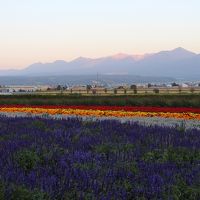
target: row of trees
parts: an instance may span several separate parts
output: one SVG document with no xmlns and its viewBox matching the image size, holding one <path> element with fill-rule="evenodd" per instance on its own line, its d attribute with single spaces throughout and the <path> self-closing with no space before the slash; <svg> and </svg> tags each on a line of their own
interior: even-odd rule
<svg viewBox="0 0 200 200">
<path fill-rule="evenodd" d="M 49 88 L 48 90 L 50 91 L 51 90 L 56 90 L 61 92 L 61 93 L 68 88 L 65 86 L 58 85 L 56 88 L 52 89 Z M 86 88 L 87 93 L 89 93 L 91 90 L 93 94 L 97 94 L 97 90 L 94 86 L 94 89 L 91 85 L 87 85 Z M 122 87 L 124 86 L 119 86 L 119 87 L 114 89 L 113 92 L 115 94 L 119 93 L 118 92 L 118 90 L 124 90 L 124 94 L 127 94 L 127 88 Z M 134 92 L 132 93 L 137 94 L 138 90 L 137 89 L 137 85 L 134 84 L 130 86 L 130 89 Z M 178 90 L 180 94 L 182 91 L 182 87 L 177 85 L 176 83 L 172 85 L 174 86 L 178 86 Z M 154 88 L 153 91 L 156 95 L 157 94 L 160 92 L 159 89 L 160 88 Z M 189 89 L 191 93 L 194 93 L 195 89 L 192 87 Z M 149 84 L 148 83 L 148 88 L 153 87 L 153 85 Z M 106 88 L 103 89 L 106 94 L 108 90 L 107 88 Z M 71 89 L 71 93 L 73 93 L 73 89 Z M 81 91 L 80 89 L 79 94 Z"/>
</svg>

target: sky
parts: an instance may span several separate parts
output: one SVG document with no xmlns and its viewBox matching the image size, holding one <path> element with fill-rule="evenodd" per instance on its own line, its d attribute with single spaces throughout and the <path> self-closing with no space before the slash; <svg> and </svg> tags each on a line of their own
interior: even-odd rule
<svg viewBox="0 0 200 200">
<path fill-rule="evenodd" d="M 0 69 L 19 69 L 24 68 L 33 63 L 38 62 L 51 62 L 57 60 L 64 60 L 69 61 L 80 56 L 94 58 L 111 55 L 118 53 L 138 54 L 151 53 L 157 52 L 163 50 L 171 50 L 179 46 L 200 54 L 200 1 L 198 0 L 0 0 Z"/>
</svg>

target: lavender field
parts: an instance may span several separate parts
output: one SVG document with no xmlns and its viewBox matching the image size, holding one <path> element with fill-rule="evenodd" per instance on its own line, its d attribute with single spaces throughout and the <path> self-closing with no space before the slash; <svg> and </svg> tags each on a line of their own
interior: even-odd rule
<svg viewBox="0 0 200 200">
<path fill-rule="evenodd" d="M 135 122 L 130 122 L 122 123 L 115 120 L 85 121 L 78 118 L 58 119 L 48 119 L 37 117 L 21 117 L 11 118 L 0 115 L 0 199 L 41 200 L 49 199 L 56 200 L 68 200 L 75 199 L 92 200 L 97 199 L 102 200 L 123 199 L 138 200 L 165 199 L 196 200 L 200 199 L 200 130 L 194 129 L 186 129 L 179 127 L 164 127 L 153 125 L 147 127 Z"/>
</svg>

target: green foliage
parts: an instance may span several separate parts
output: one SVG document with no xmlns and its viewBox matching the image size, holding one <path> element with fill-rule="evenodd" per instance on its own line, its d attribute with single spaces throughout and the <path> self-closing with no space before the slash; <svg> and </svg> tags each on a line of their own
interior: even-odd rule
<svg viewBox="0 0 200 200">
<path fill-rule="evenodd" d="M 62 86 L 60 85 L 58 85 L 56 89 L 57 90 L 62 90 Z"/>
<path fill-rule="evenodd" d="M 10 105 L 8 104 L 39 105 L 114 105 L 141 106 L 161 106 L 192 107 L 200 107 L 200 94 L 193 94 L 172 94 L 164 95 L 158 94 L 154 95 L 149 95 L 147 94 L 143 95 L 127 96 L 129 95 L 109 96 L 81 96 L 81 94 L 61 95 L 24 95 L 16 96 L 18 95 L 8 96 L 0 96 L 0 100 L 1 104 Z"/>
<path fill-rule="evenodd" d="M 13 186 L 13 190 L 11 198 L 11 200 L 47 200 L 49 199 L 48 196 L 44 193 L 36 189 L 33 191 L 28 190 L 28 189 L 23 186 Z"/>
<path fill-rule="evenodd" d="M 91 192 L 87 192 L 83 194 L 84 196 L 84 200 L 91 200 L 95 199 L 95 198 L 94 194 L 90 193 Z"/>
<path fill-rule="evenodd" d="M 137 86 L 133 84 L 134 85 L 129 86 L 131 87 L 129 88 L 134 90 L 137 89 Z"/>
<path fill-rule="evenodd" d="M 155 151 L 148 152 L 143 156 L 143 160 L 147 162 L 153 162 L 157 161 L 158 162 L 162 162 L 163 161 L 162 152 L 161 152 L 158 150 L 153 150 Z"/>
<path fill-rule="evenodd" d="M 111 153 L 123 152 L 125 153 L 131 151 L 133 151 L 135 149 L 135 145 L 130 143 L 120 144 L 115 144 L 103 143 L 105 144 L 101 144 L 94 147 L 94 151 L 97 153 L 101 154 L 105 154 L 107 155 Z"/>
<path fill-rule="evenodd" d="M 95 163 L 87 162 L 89 163 L 80 163 L 76 162 L 78 163 L 74 163 L 73 166 L 74 167 L 78 169 L 85 170 L 91 170 L 96 168 L 97 166 L 96 167 Z"/>
<path fill-rule="evenodd" d="M 73 142 L 71 143 L 76 143 L 80 140 L 81 136 L 81 134 L 74 134 L 72 137 L 71 141 Z"/>
<path fill-rule="evenodd" d="M 119 147 L 120 151 L 124 152 L 128 152 L 134 150 L 135 149 L 135 145 L 130 143 L 126 143 L 128 144 L 123 144 Z"/>
<path fill-rule="evenodd" d="M 1 135 L 0 138 L 0 142 L 3 141 L 10 140 L 11 137 L 12 139 L 13 135 L 14 134 L 10 134 L 6 135 Z"/>
<path fill-rule="evenodd" d="M 133 187 L 129 180 L 125 179 L 127 180 L 124 180 L 122 186 L 125 188 L 127 192 L 131 191 L 131 190 Z"/>
<path fill-rule="evenodd" d="M 163 151 L 159 150 L 155 150 L 150 152 L 148 152 L 143 156 L 143 160 L 147 162 L 173 162 L 177 164 L 183 164 L 186 162 L 188 162 L 192 164 L 194 162 L 200 160 L 200 151 L 193 149 L 195 150 L 191 150 L 183 147 L 178 147 L 180 148 L 170 148 L 166 149 Z"/>
<path fill-rule="evenodd" d="M 160 89 L 156 88 L 153 90 L 155 94 L 159 94 L 159 90 Z"/>
<path fill-rule="evenodd" d="M 34 120 L 32 123 L 33 127 L 35 127 L 39 129 L 44 131 L 46 129 L 46 125 L 43 121 L 39 120 Z"/>
<path fill-rule="evenodd" d="M 134 94 L 137 94 L 137 86 L 135 85 L 131 85 L 130 88 L 131 89 L 133 90 Z"/>
<path fill-rule="evenodd" d="M 92 86 L 91 85 L 87 85 L 86 88 L 88 90 L 92 89 Z"/>
<path fill-rule="evenodd" d="M 170 85 L 172 85 L 172 87 L 178 86 L 180 85 L 174 82 Z"/>
<path fill-rule="evenodd" d="M 35 151 L 26 149 L 21 151 L 20 151 L 16 153 L 15 158 L 16 161 L 18 165 L 22 168 L 27 172 L 35 168 L 40 161 L 41 161 L 40 158 Z"/>
<path fill-rule="evenodd" d="M 0 200 L 4 200 L 4 199 L 5 195 L 4 197 L 5 193 L 5 188 L 4 184 L 0 181 Z"/>
<path fill-rule="evenodd" d="M 96 199 L 96 198 L 92 192 L 93 191 L 86 191 L 81 194 L 79 194 L 81 193 L 77 191 L 75 187 L 74 189 L 66 192 L 64 196 L 64 199 L 62 200 L 72 200 L 79 199 L 88 200 L 92 200 Z"/>
<path fill-rule="evenodd" d="M 163 161 L 169 161 L 174 162 L 180 164 L 185 163 L 183 162 L 188 162 L 192 163 L 196 161 L 200 160 L 200 151 L 196 150 L 190 150 L 186 148 L 181 147 L 179 148 L 169 148 L 168 150 L 164 151 L 163 157 Z"/>
<path fill-rule="evenodd" d="M 177 183 L 173 186 L 172 187 L 172 198 L 175 200 L 199 200 L 200 198 L 200 186 L 188 186 L 180 177 L 177 181 Z"/>
<path fill-rule="evenodd" d="M 127 162 L 117 162 L 114 167 L 116 170 L 121 170 L 119 169 L 124 170 L 134 173 L 132 174 L 137 174 L 139 171 L 137 164 L 135 161 L 131 161 Z"/>
<path fill-rule="evenodd" d="M 64 200 L 78 199 L 77 198 L 77 192 L 74 190 L 66 192 L 64 196 Z"/>
<path fill-rule="evenodd" d="M 112 144 L 100 144 L 99 146 L 98 144 L 95 148 L 95 152 L 100 154 L 104 154 L 108 155 L 110 153 L 115 153 L 117 151 L 116 147 Z"/>
</svg>

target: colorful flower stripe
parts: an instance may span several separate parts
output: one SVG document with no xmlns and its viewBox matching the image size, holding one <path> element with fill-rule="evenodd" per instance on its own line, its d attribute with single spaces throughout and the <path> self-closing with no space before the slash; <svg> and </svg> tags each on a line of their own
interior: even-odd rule
<svg viewBox="0 0 200 200">
<path fill-rule="evenodd" d="M 152 112 L 134 111 L 114 110 L 97 110 L 87 109 L 85 110 L 81 109 L 77 109 L 67 108 L 69 109 L 61 108 L 57 108 L 27 107 L 0 107 L 0 112 L 7 112 L 18 113 L 18 112 L 34 114 L 47 114 L 54 115 L 58 114 L 67 115 L 86 116 L 105 117 L 156 117 L 168 118 L 185 119 L 193 119 L 200 120 L 200 113 L 195 113 L 189 112 L 179 113 L 173 112 L 175 113 L 169 112 Z"/>
<path fill-rule="evenodd" d="M 75 106 L 62 106 L 44 105 L 29 105 L 31 106 L 23 105 L 0 105 L 0 109 L 5 108 L 31 108 L 50 109 L 69 109 L 88 110 L 98 110 L 105 111 L 109 110 L 114 111 L 125 111 L 136 112 L 140 111 L 141 112 L 164 112 L 169 113 L 167 112 L 174 113 L 200 113 L 200 108 L 179 107 L 155 107 L 131 106 L 89 106 L 85 105 Z"/>
</svg>

